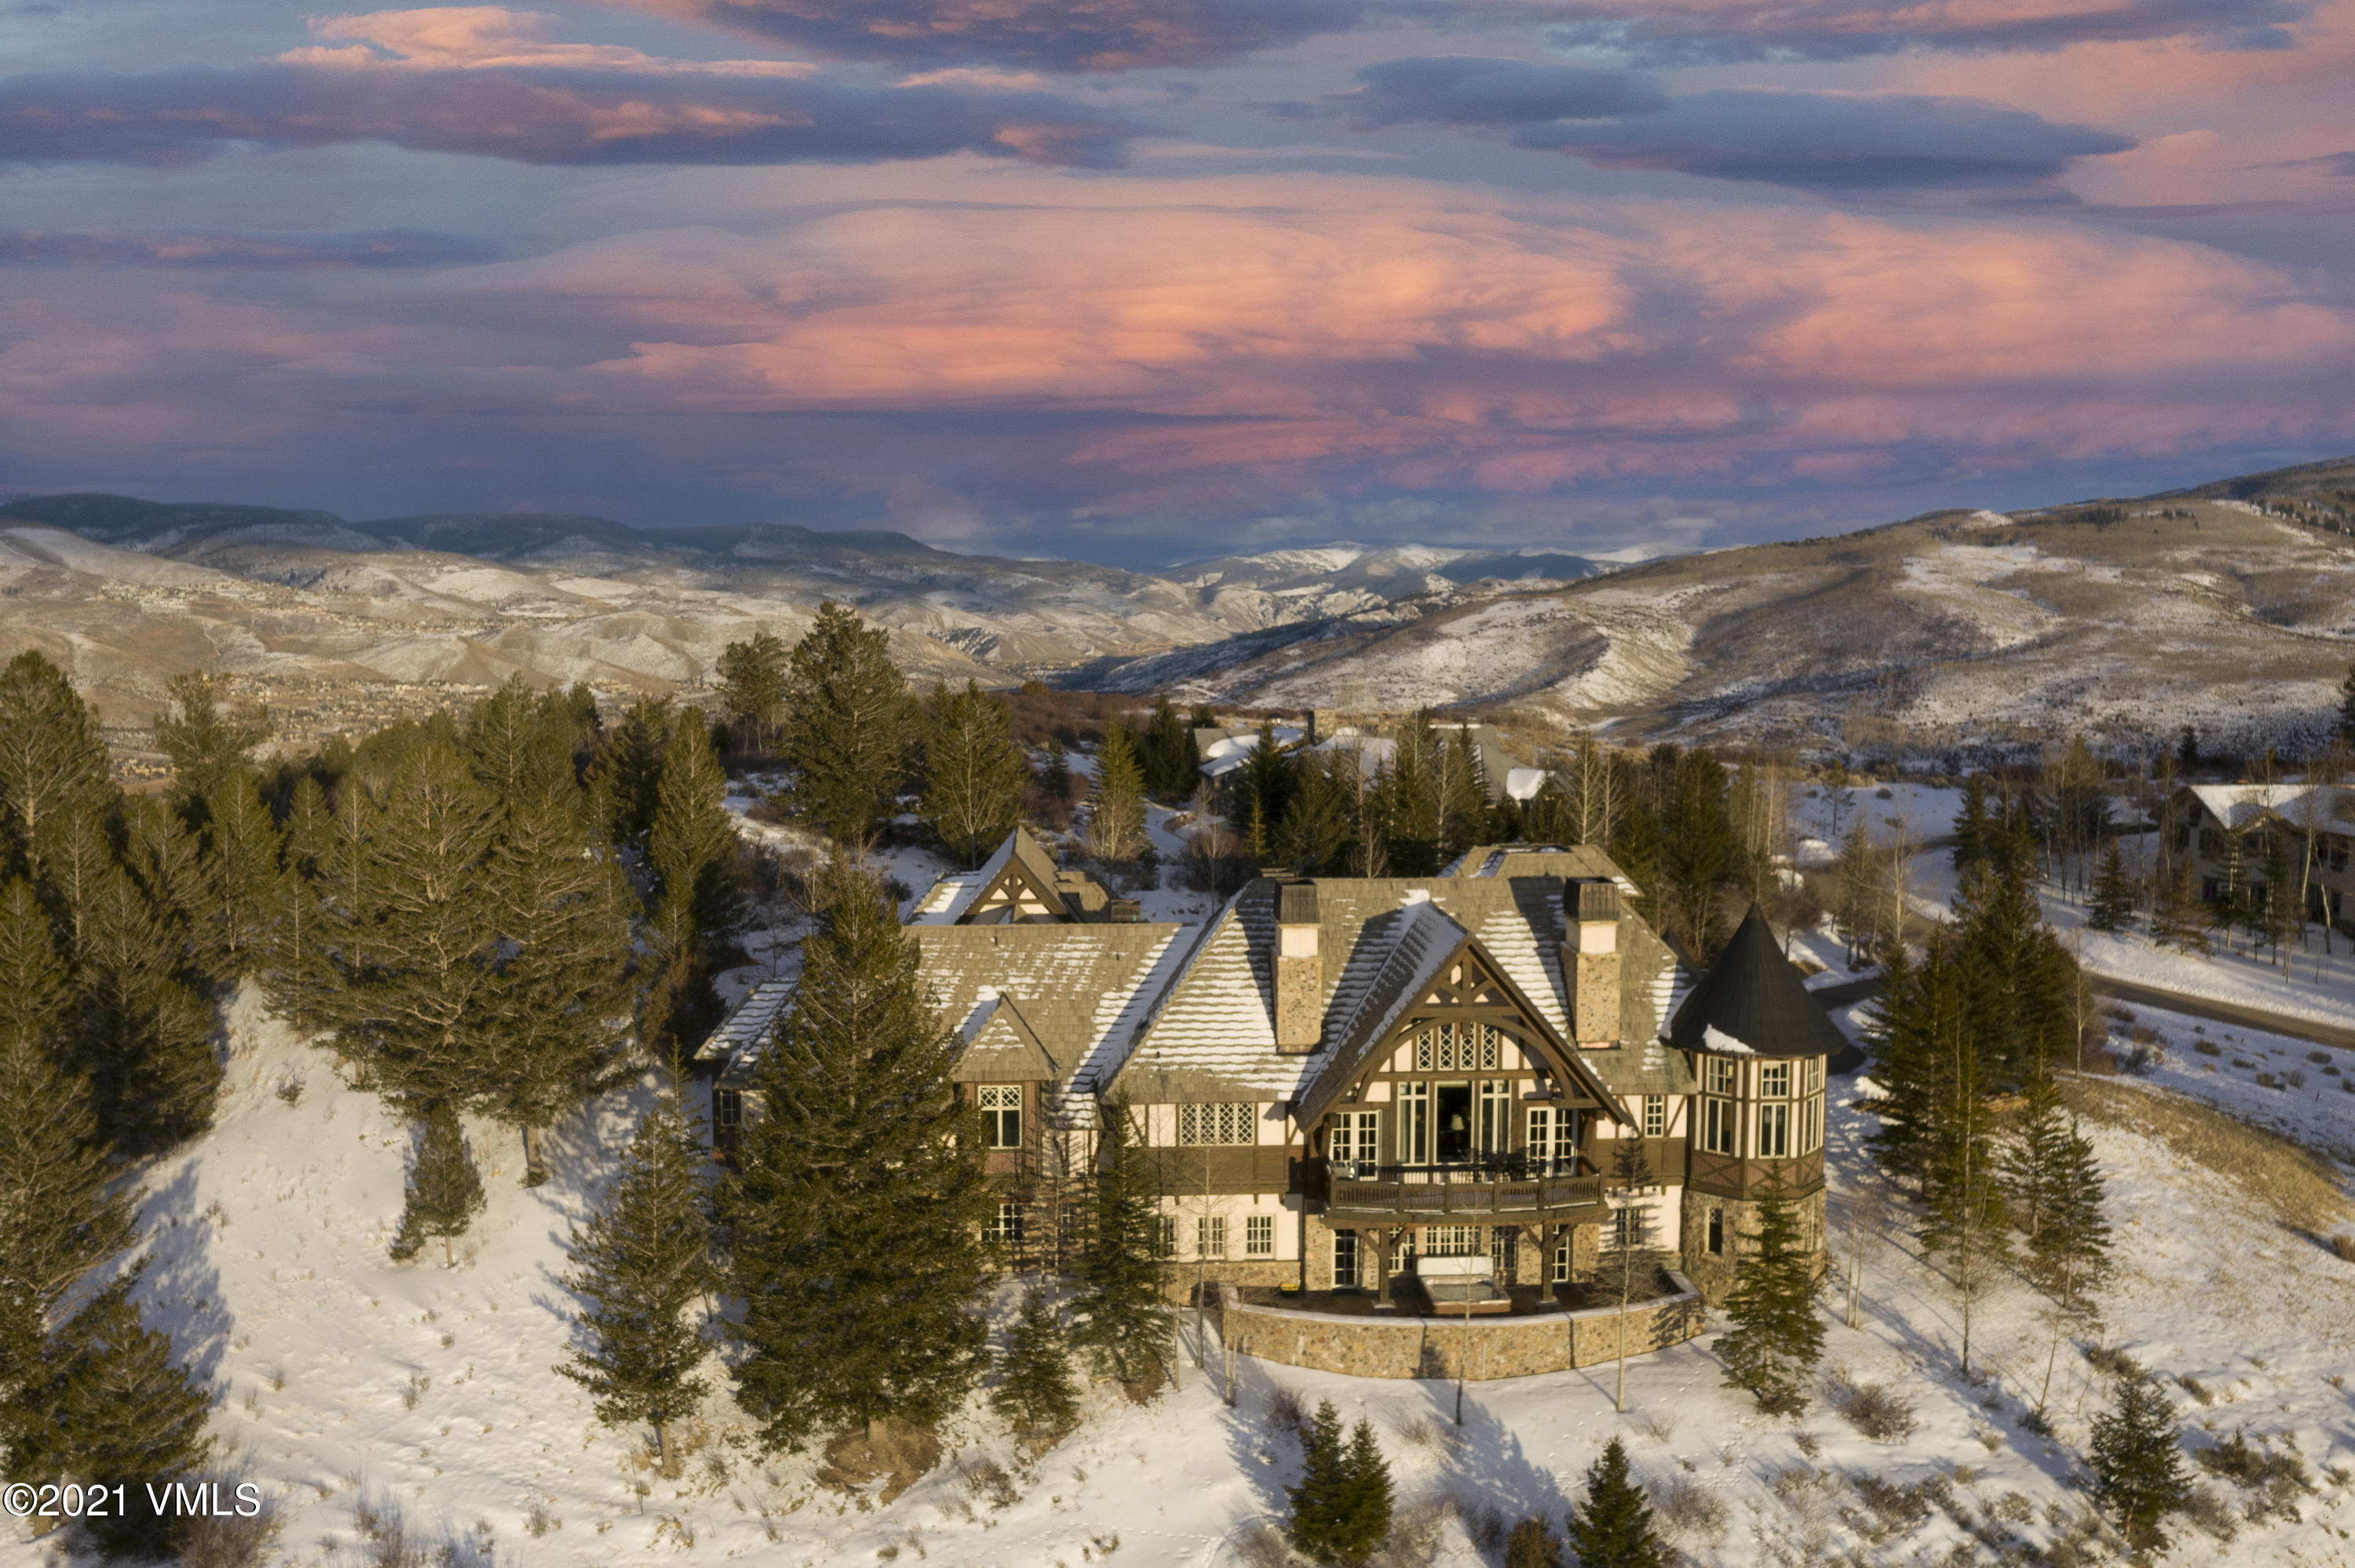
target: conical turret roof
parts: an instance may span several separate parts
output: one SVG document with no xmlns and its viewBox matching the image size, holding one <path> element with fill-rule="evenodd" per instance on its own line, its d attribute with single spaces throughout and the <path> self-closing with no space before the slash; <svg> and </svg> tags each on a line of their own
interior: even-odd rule
<svg viewBox="0 0 2355 1568">
<path fill-rule="evenodd" d="M 1780 1058 L 1838 1054 L 1849 1044 L 1803 984 L 1801 974 L 1784 956 L 1779 943 L 1754 906 L 1713 966 L 1689 993 L 1672 1021 L 1667 1038 L 1676 1048 L 1723 1054 L 1750 1054 Z"/>
</svg>

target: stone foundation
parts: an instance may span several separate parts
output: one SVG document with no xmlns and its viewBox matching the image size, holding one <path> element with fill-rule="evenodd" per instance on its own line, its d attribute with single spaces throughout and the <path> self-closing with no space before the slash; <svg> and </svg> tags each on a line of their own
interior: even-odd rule
<svg viewBox="0 0 2355 1568">
<path fill-rule="evenodd" d="M 1721 1306 L 1735 1283 L 1739 1258 L 1755 1250 L 1762 1202 L 1721 1197 L 1688 1190 L 1682 1207 L 1680 1246 L 1686 1274 L 1709 1305 Z M 1801 1237 L 1813 1245 L 1808 1255 L 1813 1271 L 1819 1278 L 1828 1264 L 1824 1247 L 1826 1192 L 1819 1187 L 1796 1200 Z M 1709 1216 L 1712 1209 L 1721 1211 L 1721 1253 L 1712 1255 L 1708 1249 Z"/>
<path fill-rule="evenodd" d="M 1363 1318 L 1243 1304 L 1232 1288 L 1217 1291 L 1222 1338 L 1239 1352 L 1267 1361 L 1360 1377 L 1455 1379 L 1460 1361 L 1466 1381 L 1487 1381 L 1573 1369 L 1614 1361 L 1619 1353 L 1621 1312 L 1614 1306 L 1522 1317 L 1475 1318 L 1467 1325 L 1444 1319 L 1381 1316 Z M 1682 1275 L 1670 1274 L 1678 1294 L 1638 1304 L 1625 1313 L 1625 1344 L 1630 1356 L 1692 1340 L 1701 1331 L 1705 1317 L 1700 1293 Z"/>
</svg>

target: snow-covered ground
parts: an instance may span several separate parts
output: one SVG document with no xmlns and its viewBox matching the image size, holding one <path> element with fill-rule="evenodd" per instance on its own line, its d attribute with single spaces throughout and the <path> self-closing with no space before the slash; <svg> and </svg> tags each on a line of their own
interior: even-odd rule
<svg viewBox="0 0 2355 1568">
<path fill-rule="evenodd" d="M 1826 1363 L 1914 1400 L 1921 1425 L 1902 1443 L 1870 1443 L 1820 1403 L 1796 1421 L 1761 1417 L 1721 1387 L 1706 1340 L 1631 1363 L 1629 1414 L 1613 1412 L 1608 1368 L 1472 1386 L 1459 1436 L 1450 1384 L 1348 1379 L 1244 1361 L 1234 1409 L 1188 1364 L 1183 1389 L 1142 1410 L 1099 1387 L 1080 1429 L 1045 1455 L 1024 1457 L 978 1403 L 945 1427 L 946 1463 L 888 1506 L 818 1486 L 811 1457 L 762 1457 L 720 1397 L 686 1436 L 691 1451 L 676 1478 L 651 1471 L 638 1435 L 600 1428 L 581 1391 L 549 1369 L 566 1354 L 573 1300 L 561 1286 L 563 1234 L 596 1194 L 645 1091 L 609 1096 L 557 1131 L 555 1180 L 535 1192 L 515 1186 L 520 1153 L 496 1128 L 472 1128 L 492 1202 L 448 1269 L 434 1254 L 400 1267 L 383 1255 L 400 1204 L 406 1129 L 244 996 L 230 1010 L 232 1066 L 217 1130 L 152 1172 L 145 1212 L 156 1260 L 141 1290 L 145 1311 L 222 1394 L 215 1428 L 232 1461 L 277 1497 L 288 1562 L 347 1568 L 377 1560 L 357 1531 L 357 1510 L 398 1510 L 413 1540 L 470 1563 L 571 1565 L 742 1559 L 805 1565 L 917 1560 L 1008 1568 L 1114 1561 L 1151 1568 L 1233 1564 L 1252 1523 L 1280 1516 L 1297 1449 L 1268 1424 L 1268 1395 L 1278 1385 L 1371 1419 L 1396 1471 L 1402 1518 L 1430 1499 L 1454 1499 L 1427 1561 L 1466 1568 L 1499 1560 L 1476 1546 L 1465 1521 L 1561 1514 L 1606 1438 L 1625 1436 L 1643 1478 L 1702 1497 L 1682 1548 L 1704 1568 L 1817 1563 L 1853 1548 L 1868 1562 L 1942 1561 L 1972 1525 L 2050 1542 L 2083 1511 L 2077 1456 L 2109 1381 L 2064 1345 L 2053 1383 L 2054 1439 L 2023 1430 L 2050 1343 L 2024 1287 L 1998 1291 L 1974 1328 L 1981 1386 L 1955 1377 L 1955 1312 L 1935 1277 L 1900 1248 L 1867 1267 L 1863 1330 L 1829 1327 Z M 2329 1469 L 2355 1462 L 2349 1396 L 2328 1379 L 2355 1360 L 2355 1267 L 2277 1228 L 2263 1202 L 2137 1135 L 2096 1129 L 2126 1271 L 2105 1300 L 2108 1341 L 2210 1392 L 2211 1406 L 2177 1395 L 2199 1445 L 2238 1429 L 2295 1443 L 2319 1489 L 2297 1500 L 2303 1519 L 2244 1526 L 2230 1549 L 2189 1531 L 2170 1562 L 2346 1562 L 2355 1508 Z M 2349 1137 L 2355 1095 L 2261 1091 L 2249 1074 L 2190 1053 L 2189 1021 L 2159 1021 L 2169 1049 L 2157 1083 L 2292 1114 L 2309 1135 Z M 1955 1504 L 1871 1546 L 1842 1513 L 1872 1522 L 1856 1479 L 1944 1484 Z M 1864 1115 L 1840 1107 L 1828 1131 L 1837 1207 L 1860 1167 Z M 2282 1065 L 2295 1044 L 2241 1038 L 2232 1048 Z M 31 1564 L 45 1552 L 13 1533 L 0 1558 Z M 1002 1493 L 975 1479 L 985 1458 L 1012 1477 Z"/>
</svg>

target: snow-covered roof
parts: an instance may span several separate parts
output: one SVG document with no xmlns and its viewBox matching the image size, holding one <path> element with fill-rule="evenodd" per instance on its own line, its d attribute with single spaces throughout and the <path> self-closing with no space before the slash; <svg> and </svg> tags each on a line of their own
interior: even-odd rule
<svg viewBox="0 0 2355 1568">
<path fill-rule="evenodd" d="M 741 1050 L 765 1039 L 773 1023 L 793 994 L 795 981 L 783 979 L 762 981 L 755 985 L 697 1049 L 694 1059 L 699 1063 L 729 1063 Z"/>
<path fill-rule="evenodd" d="M 1591 847 L 1538 852 L 1516 848 L 1466 857 L 1473 874 L 1423 878 L 1322 878 L 1316 883 L 1323 1029 L 1317 1047 L 1304 1055 L 1279 1052 L 1273 1033 L 1276 885 L 1256 881 L 1235 896 L 1206 930 L 1118 1071 L 1136 1099 L 1243 1097 L 1298 1100 L 1369 1023 L 1363 1010 L 1389 994 L 1449 929 L 1472 937 L 1559 1037 L 1574 1037 L 1561 961 L 1562 882 L 1608 876 L 1633 892 L 1605 856 Z M 1580 1058 L 1613 1093 L 1683 1093 L 1689 1077 L 1679 1057 L 1660 1048 L 1657 1037 L 1682 976 L 1674 953 L 1632 913 L 1622 913 L 1619 941 L 1623 968 L 1620 1047 L 1581 1052 Z"/>
<path fill-rule="evenodd" d="M 1518 767 L 1508 769 L 1504 783 L 1504 793 L 1516 801 L 1525 802 L 1534 799 L 1542 789 L 1550 775 L 1548 770 L 1535 768 Z"/>
<path fill-rule="evenodd" d="M 2193 784 L 2187 788 L 2207 812 L 2236 832 L 2271 814 L 2302 829 L 2310 817 L 2321 831 L 2343 834 L 2355 834 L 2355 821 L 2350 821 L 2350 807 L 2355 807 L 2355 792 L 2339 786 L 2243 783 L 2229 784 Z"/>
</svg>

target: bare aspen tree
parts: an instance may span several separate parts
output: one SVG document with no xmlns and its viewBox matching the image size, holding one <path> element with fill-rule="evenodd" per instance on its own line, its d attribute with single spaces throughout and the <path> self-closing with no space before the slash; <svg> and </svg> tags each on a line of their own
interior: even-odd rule
<svg viewBox="0 0 2355 1568">
<path fill-rule="evenodd" d="M 1580 842 L 1585 844 L 1607 845 L 1614 836 L 1624 807 L 1616 793 L 1616 778 L 1610 751 L 1590 728 L 1571 730 L 1568 740 L 1573 757 L 1570 784 Z"/>
<path fill-rule="evenodd" d="M 1867 1175 L 1849 1189 L 1846 1211 L 1846 1248 L 1849 1261 L 1845 1323 L 1850 1329 L 1861 1329 L 1861 1287 L 1866 1266 L 1877 1259 L 1884 1245 L 1892 1210 L 1889 1193 L 1877 1179 Z"/>
</svg>

